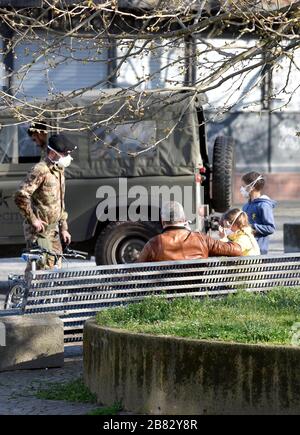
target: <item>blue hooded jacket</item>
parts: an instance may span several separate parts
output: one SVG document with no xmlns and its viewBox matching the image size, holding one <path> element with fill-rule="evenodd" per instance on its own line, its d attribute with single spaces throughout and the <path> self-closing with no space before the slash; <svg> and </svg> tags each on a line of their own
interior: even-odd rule
<svg viewBox="0 0 300 435">
<path fill-rule="evenodd" d="M 256 232 L 255 237 L 259 245 L 262 254 L 268 254 L 269 237 L 268 236 L 274 233 L 275 229 L 275 223 L 273 213 L 273 209 L 277 203 L 264 194 L 262 196 L 252 201 L 250 201 L 243 206 L 243 211 L 247 213 L 250 224 Z"/>
</svg>

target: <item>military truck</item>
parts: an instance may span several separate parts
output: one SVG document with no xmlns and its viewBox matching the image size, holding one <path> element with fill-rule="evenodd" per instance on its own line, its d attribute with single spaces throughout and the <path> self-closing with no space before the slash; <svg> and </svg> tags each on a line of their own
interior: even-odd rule
<svg viewBox="0 0 300 435">
<path fill-rule="evenodd" d="M 115 89 L 97 93 L 93 91 L 72 99 L 63 99 L 54 106 L 48 106 L 42 114 L 50 127 L 48 133 L 61 132 L 77 146 L 72 165 L 66 170 L 66 208 L 69 214 L 69 225 L 74 247 L 88 251 L 91 256 L 95 255 L 97 264 L 127 263 L 135 260 L 147 240 L 160 231 L 159 210 L 161 204 L 160 189 L 172 193 L 174 186 L 187 192 L 195 210 L 201 204 L 206 204 L 211 215 L 215 212 L 223 212 L 231 206 L 234 146 L 231 138 L 219 137 L 215 140 L 211 163 L 209 160 L 203 106 L 206 101 L 204 94 L 194 95 L 188 92 L 152 91 L 137 93 Z M 0 246 L 1 256 L 18 255 L 24 245 L 22 219 L 14 203 L 13 196 L 21 181 L 34 163 L 40 159 L 40 151 L 27 134 L 28 125 L 13 116 L 17 111 L 3 107 L 0 111 L 0 181 Z M 194 175 L 201 178 L 202 192 L 201 198 Z M 136 218 L 126 215 L 130 208 L 134 208 Z M 66 109 L 64 113 L 69 113 L 68 117 L 56 115 L 60 113 L 59 109 Z M 36 116 L 33 110 L 27 117 Z M 206 230 L 209 223 L 206 219 Z"/>
</svg>

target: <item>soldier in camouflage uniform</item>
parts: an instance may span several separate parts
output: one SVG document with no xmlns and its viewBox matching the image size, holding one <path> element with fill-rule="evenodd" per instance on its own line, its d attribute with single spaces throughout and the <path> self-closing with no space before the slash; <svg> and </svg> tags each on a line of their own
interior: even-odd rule
<svg viewBox="0 0 300 435">
<path fill-rule="evenodd" d="M 32 168 L 18 190 L 15 195 L 15 201 L 21 213 L 25 217 L 24 227 L 25 240 L 29 249 L 34 245 L 38 245 L 53 252 L 61 253 L 62 249 L 61 240 L 68 245 L 71 241 L 71 236 L 68 231 L 67 218 L 64 201 L 65 191 L 65 183 L 64 168 L 70 164 L 72 159 L 70 153 L 76 148 L 61 134 L 49 137 L 48 152 L 47 157 Z M 37 265 L 37 268 L 52 269 L 55 264 L 55 257 L 47 255 L 42 263 Z M 26 274 L 30 269 L 30 265 L 27 265 Z"/>
</svg>

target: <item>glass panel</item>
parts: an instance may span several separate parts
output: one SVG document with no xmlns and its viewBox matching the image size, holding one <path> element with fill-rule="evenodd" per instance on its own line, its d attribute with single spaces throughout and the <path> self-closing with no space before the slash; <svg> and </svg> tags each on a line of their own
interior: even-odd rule
<svg viewBox="0 0 300 435">
<path fill-rule="evenodd" d="M 300 114 L 295 112 L 288 112 L 285 111 L 281 112 L 276 112 L 271 114 L 271 131 L 272 151 L 271 156 L 272 172 L 299 172 L 300 164 L 300 141 L 296 134 L 299 129 L 300 121 Z"/>
<path fill-rule="evenodd" d="M 40 161 L 41 155 L 41 150 L 39 146 L 29 137 L 27 133 L 27 129 L 29 128 L 29 124 L 27 125 L 18 125 L 18 143 L 19 157 L 18 159 L 19 163 L 32 163 Z"/>
<path fill-rule="evenodd" d="M 120 44 L 117 49 L 117 53 L 118 59 L 127 56 L 126 60 L 121 66 L 117 80 L 117 85 L 121 87 L 136 86 L 141 89 L 149 89 L 169 87 L 174 88 L 183 84 L 185 71 L 184 54 L 184 45 L 181 39 L 174 41 L 168 41 L 145 43 L 145 41 L 136 41 L 133 49 L 129 52 L 132 42 Z"/>
<path fill-rule="evenodd" d="M 214 86 L 218 84 L 214 89 L 207 91 L 207 95 L 210 108 L 209 110 L 227 111 L 228 109 L 232 111 L 261 111 L 261 78 L 262 66 L 240 74 L 241 70 L 261 62 L 262 57 L 257 55 L 248 60 L 241 60 L 233 66 L 233 59 L 237 56 L 247 52 L 251 47 L 255 46 L 256 41 L 252 40 L 236 40 L 220 38 L 207 39 L 207 44 L 200 42 L 197 45 L 197 84 L 206 87 Z M 228 76 L 233 75 L 233 77 L 221 83 Z"/>
<path fill-rule="evenodd" d="M 207 113 L 208 124 L 207 125 L 207 131 L 210 154 L 210 158 L 212 158 L 213 144 L 216 137 L 220 135 L 229 136 L 234 138 L 236 146 L 236 167 L 238 172 L 243 172 L 254 170 L 266 172 L 270 169 L 273 172 L 299 172 L 300 162 L 300 141 L 296 134 L 299 129 L 300 121 L 300 114 L 295 112 L 276 112 L 271 114 L 271 125 L 269 126 L 269 113 L 265 111 L 260 114 L 256 113 L 235 112 L 226 114 L 222 120 L 216 119 L 213 114 Z"/>
<path fill-rule="evenodd" d="M 289 53 L 289 57 L 285 57 L 280 61 L 279 65 L 275 66 L 273 70 L 273 93 L 274 97 L 272 100 L 272 109 L 279 109 L 283 111 L 292 111 L 299 112 L 300 90 L 300 84 L 299 80 L 300 70 L 300 49 L 299 49 Z"/>
<path fill-rule="evenodd" d="M 16 136 L 17 134 L 17 127 L 13 126 L 3 127 L 0 132 L 0 164 L 15 163 L 18 159 L 18 152 Z"/>
<path fill-rule="evenodd" d="M 235 141 L 236 168 L 238 172 L 244 172 L 254 170 L 265 172 L 268 171 L 268 112 L 256 113 L 235 112 L 224 115 L 223 119 L 216 119 L 215 115 L 211 113 L 206 113 L 206 117 L 208 121 L 207 128 L 207 132 L 210 156 L 210 161 L 212 161 L 213 144 L 217 136 L 227 136 L 232 137 Z"/>
<path fill-rule="evenodd" d="M 3 127 L 0 131 L 0 164 L 21 163 L 34 163 L 40 161 L 40 149 L 31 139 L 27 134 L 27 129 L 29 125 L 23 125 L 25 124 L 16 126 L 14 125 Z"/>
<path fill-rule="evenodd" d="M 138 153 L 145 151 L 145 155 L 148 157 L 153 157 L 156 153 L 157 147 L 147 150 L 150 146 L 155 144 L 156 133 L 155 128 L 157 124 L 153 121 L 143 121 L 141 122 L 124 124 L 115 126 L 110 129 L 103 127 L 96 128 L 93 132 L 94 140 L 90 147 L 90 158 L 93 160 L 123 158 L 129 155 L 135 155 Z"/>
<path fill-rule="evenodd" d="M 16 94 L 20 97 L 33 98 L 46 96 L 62 92 L 66 92 L 93 86 L 100 81 L 103 81 L 97 87 L 105 87 L 105 80 L 107 73 L 107 48 L 99 47 L 94 41 L 86 40 L 79 40 L 75 38 L 56 39 L 46 34 L 37 34 L 29 40 L 23 41 L 18 44 L 15 50 L 15 62 L 14 87 Z"/>
</svg>

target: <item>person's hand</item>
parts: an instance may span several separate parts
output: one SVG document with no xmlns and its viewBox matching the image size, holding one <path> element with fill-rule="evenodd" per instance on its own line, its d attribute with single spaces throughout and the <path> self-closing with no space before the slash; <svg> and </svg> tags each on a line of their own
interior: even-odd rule
<svg viewBox="0 0 300 435">
<path fill-rule="evenodd" d="M 39 232 L 43 232 L 45 228 L 45 224 L 46 225 L 48 224 L 40 219 L 36 219 L 32 221 L 32 226 L 35 230 L 35 231 L 39 233 Z"/>
<path fill-rule="evenodd" d="M 225 229 L 221 226 L 218 227 L 219 235 L 220 239 L 226 238 L 227 236 L 225 232 Z"/>
<path fill-rule="evenodd" d="M 61 232 L 61 236 L 63 241 L 66 245 L 69 245 L 71 242 L 71 237 L 70 233 L 66 230 L 65 230 Z"/>
</svg>

